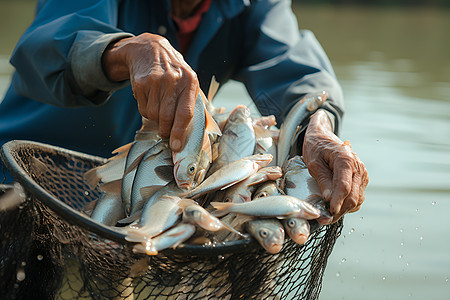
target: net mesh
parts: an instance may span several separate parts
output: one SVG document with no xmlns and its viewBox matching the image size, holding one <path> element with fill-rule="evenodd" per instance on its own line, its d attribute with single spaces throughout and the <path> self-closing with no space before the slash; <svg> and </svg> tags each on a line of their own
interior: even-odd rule
<svg viewBox="0 0 450 300">
<path fill-rule="evenodd" d="M 255 243 L 238 251 L 227 252 L 225 247 L 217 245 L 210 256 L 204 250 L 200 253 L 190 252 L 164 251 L 155 256 L 149 256 L 132 253 L 132 245 L 124 241 L 109 239 L 88 229 L 81 223 L 69 222 L 39 198 L 26 182 L 31 180 L 71 208 L 81 211 L 100 196 L 100 191 L 88 187 L 83 178 L 84 172 L 100 164 L 103 160 L 77 155 L 72 152 L 31 143 L 17 144 L 10 152 L 11 156 L 1 155 L 12 175 L 24 185 L 29 196 L 23 204 L 11 210 L 0 212 L 0 290 L 9 291 L 9 298 L 16 299 L 234 299 L 318 299 L 322 284 L 322 279 L 328 258 L 342 229 L 342 221 L 316 230 L 302 247 L 287 239 L 282 250 L 274 255 L 268 253 Z M 0 187 L 0 202 L 2 193 L 9 188 L 6 184 Z M 15 169 L 10 160 L 14 160 L 17 165 Z"/>
</svg>

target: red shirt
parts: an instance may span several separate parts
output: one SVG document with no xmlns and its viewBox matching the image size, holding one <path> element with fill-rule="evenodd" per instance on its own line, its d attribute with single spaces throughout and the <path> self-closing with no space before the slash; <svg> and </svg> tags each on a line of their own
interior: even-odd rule
<svg viewBox="0 0 450 300">
<path fill-rule="evenodd" d="M 213 0 L 205 0 L 201 3 L 200 3 L 192 15 L 186 19 L 182 19 L 177 17 L 172 14 L 171 17 L 178 27 L 177 35 L 179 43 L 181 53 L 185 54 L 188 49 L 191 42 L 194 36 L 195 32 L 198 27 L 200 23 L 204 13 L 208 11 Z"/>
</svg>

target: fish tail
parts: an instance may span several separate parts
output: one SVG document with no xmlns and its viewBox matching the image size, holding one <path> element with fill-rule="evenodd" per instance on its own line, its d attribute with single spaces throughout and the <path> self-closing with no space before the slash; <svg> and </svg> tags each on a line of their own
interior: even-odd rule
<svg viewBox="0 0 450 300">
<path fill-rule="evenodd" d="M 234 228 L 222 221 L 221 223 L 223 224 L 224 228 L 237 235 L 243 238 L 247 238 L 247 236 L 243 234 Z"/>
</svg>

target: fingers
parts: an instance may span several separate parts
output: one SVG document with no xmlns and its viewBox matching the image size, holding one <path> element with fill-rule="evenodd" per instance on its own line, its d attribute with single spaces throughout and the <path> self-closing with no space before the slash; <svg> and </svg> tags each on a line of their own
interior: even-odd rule
<svg viewBox="0 0 450 300">
<path fill-rule="evenodd" d="M 308 169 L 310 173 L 316 180 L 321 190 L 324 201 L 328 202 L 330 201 L 333 189 L 332 183 L 333 181 L 333 175 L 331 171 L 324 161 L 317 159 L 308 164 Z"/>
<path fill-rule="evenodd" d="M 334 215 L 340 213 L 344 201 L 349 195 L 353 189 L 353 165 L 350 159 L 346 157 L 338 157 L 335 161 L 333 167 L 333 193 L 330 200 L 330 212 Z"/>
</svg>

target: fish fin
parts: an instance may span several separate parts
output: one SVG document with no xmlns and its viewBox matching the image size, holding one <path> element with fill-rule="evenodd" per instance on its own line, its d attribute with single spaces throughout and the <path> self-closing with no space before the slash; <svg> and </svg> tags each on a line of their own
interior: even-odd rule
<svg viewBox="0 0 450 300">
<path fill-rule="evenodd" d="M 220 187 L 220 190 L 224 190 L 236 184 L 237 183 L 241 182 L 243 180 L 236 180 L 230 183 L 225 186 L 224 185 L 221 189 Z"/>
<path fill-rule="evenodd" d="M 213 216 L 218 217 L 224 216 L 225 214 L 229 213 L 229 209 L 234 205 L 234 203 L 220 202 L 212 202 L 209 204 L 217 210 L 215 211 L 213 211 L 212 214 Z"/>
<path fill-rule="evenodd" d="M 284 182 L 284 189 L 289 188 L 296 188 L 296 184 L 293 182 L 287 179 L 285 179 Z"/>
<path fill-rule="evenodd" d="M 161 166 L 157 166 L 154 170 L 156 175 L 161 179 L 167 182 L 170 182 L 174 180 L 174 175 L 173 166 L 169 165 L 159 165 Z"/>
<path fill-rule="evenodd" d="M 253 124 L 258 126 L 267 127 L 273 126 L 277 125 L 276 119 L 274 115 L 269 115 L 267 116 L 263 116 L 256 118 L 253 120 Z"/>
<path fill-rule="evenodd" d="M 220 136 L 222 135 L 221 131 L 218 125 L 214 119 L 213 119 L 211 115 L 207 110 L 205 106 L 205 123 L 206 121 L 205 129 L 209 135 L 214 134 Z"/>
<path fill-rule="evenodd" d="M 143 231 L 139 230 L 141 229 L 130 228 L 129 228 L 126 233 L 125 240 L 130 241 L 128 242 L 145 243 L 150 239 Z"/>
<path fill-rule="evenodd" d="M 183 210 L 187 207 L 191 205 L 198 205 L 198 203 L 194 200 L 186 198 L 182 198 L 179 202 L 178 204 L 181 209 Z"/>
<path fill-rule="evenodd" d="M 144 199 L 149 199 L 154 193 L 158 191 L 163 187 L 165 186 L 161 185 L 152 185 L 154 186 L 150 186 L 142 187 L 140 190 L 140 194 L 143 200 Z"/>
<path fill-rule="evenodd" d="M 84 173 L 84 178 L 90 188 L 95 188 L 100 181 L 100 178 L 99 178 L 97 173 L 98 167 L 96 168 L 91 169 Z"/>
<path fill-rule="evenodd" d="M 213 75 L 211 79 L 210 86 L 209 85 L 208 95 L 207 99 L 211 102 L 218 90 L 220 86 L 220 84 L 216 79 L 215 75 Z"/>
<path fill-rule="evenodd" d="M 217 158 L 219 155 L 219 150 L 218 152 L 219 144 L 218 142 L 217 142 L 213 144 L 211 148 L 212 154 L 212 162 L 214 162 Z"/>
<path fill-rule="evenodd" d="M 139 165 L 144 157 L 146 153 L 147 152 L 144 152 L 135 159 L 124 172 L 123 176 L 124 176 L 136 169 Z"/>
<path fill-rule="evenodd" d="M 231 232 L 243 238 L 247 238 L 248 237 L 237 230 L 226 223 L 221 221 L 222 225 L 223 223 L 224 229 L 226 229 Z"/>
<path fill-rule="evenodd" d="M 142 214 L 142 209 L 133 213 L 129 216 L 120 220 L 117 221 L 117 223 L 122 224 L 129 224 L 135 222 L 137 220 L 139 220 Z M 132 226 L 136 227 L 139 225 L 134 225 Z"/>
<path fill-rule="evenodd" d="M 118 194 L 120 195 L 121 193 L 122 179 L 118 179 L 110 182 L 100 184 L 100 190 L 101 190 L 107 193 Z"/>
<path fill-rule="evenodd" d="M 133 143 L 133 142 L 126 144 L 112 151 L 112 154 L 118 153 L 119 155 L 123 153 L 128 153 Z"/>
<path fill-rule="evenodd" d="M 141 129 L 137 132 L 158 132 L 159 128 L 158 124 L 156 121 L 142 117 L 142 124 Z"/>
</svg>

